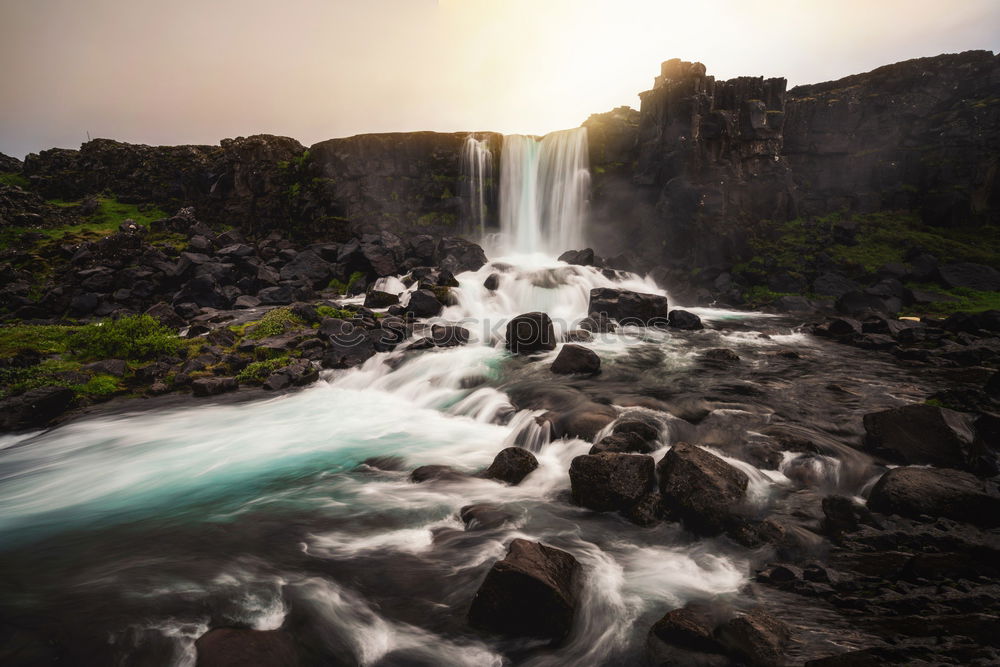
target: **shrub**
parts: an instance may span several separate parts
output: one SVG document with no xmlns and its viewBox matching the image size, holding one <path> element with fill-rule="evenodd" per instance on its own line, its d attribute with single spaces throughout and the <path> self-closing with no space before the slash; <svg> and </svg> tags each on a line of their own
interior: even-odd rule
<svg viewBox="0 0 1000 667">
<path fill-rule="evenodd" d="M 322 305 L 317 307 L 317 314 L 322 318 L 334 318 L 348 320 L 352 319 L 357 314 L 352 311 L 344 309 L 331 307 L 332 306 Z"/>
<path fill-rule="evenodd" d="M 98 359 L 117 358 L 129 360 L 141 360 L 178 353 L 182 343 L 174 332 L 149 315 L 135 315 L 88 325 L 80 329 L 70 340 L 70 347 L 81 359 Z"/>
<path fill-rule="evenodd" d="M 272 359 L 253 362 L 248 365 L 236 375 L 236 380 L 241 383 L 258 382 L 263 382 L 273 372 L 289 364 L 291 359 L 287 356 L 283 356 Z"/>
<path fill-rule="evenodd" d="M 284 334 L 287 330 L 306 326 L 305 322 L 300 318 L 292 313 L 289 308 L 277 308 L 270 311 L 260 320 L 255 323 L 249 323 L 243 333 L 247 338 L 258 340 Z"/>
</svg>

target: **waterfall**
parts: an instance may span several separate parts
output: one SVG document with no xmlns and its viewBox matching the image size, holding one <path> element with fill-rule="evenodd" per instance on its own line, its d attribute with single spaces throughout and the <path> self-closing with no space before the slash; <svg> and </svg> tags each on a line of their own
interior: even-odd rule
<svg viewBox="0 0 1000 667">
<path fill-rule="evenodd" d="M 568 249 L 577 249 L 583 246 L 582 223 L 589 192 L 589 174 L 587 132 L 584 127 L 547 134 L 542 138 L 520 135 L 505 135 L 501 160 L 500 213 L 504 250 L 509 253 L 544 253 L 557 255 Z"/>
<path fill-rule="evenodd" d="M 467 203 L 468 211 L 465 222 L 467 231 L 482 237 L 486 231 L 488 190 L 492 189 L 493 177 L 493 158 L 488 139 L 480 139 L 471 133 L 466 139 L 461 158 L 462 191 L 463 201 Z"/>
</svg>

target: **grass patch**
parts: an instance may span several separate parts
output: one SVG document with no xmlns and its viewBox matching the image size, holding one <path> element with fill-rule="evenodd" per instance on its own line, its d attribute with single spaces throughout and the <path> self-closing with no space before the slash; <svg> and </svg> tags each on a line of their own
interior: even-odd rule
<svg viewBox="0 0 1000 667">
<path fill-rule="evenodd" d="M 945 289 L 935 285 L 916 285 L 910 284 L 911 288 L 922 289 L 953 297 L 956 301 L 944 301 L 908 307 L 901 312 L 907 315 L 932 315 L 945 316 L 960 312 L 980 312 L 986 310 L 1000 310 L 1000 292 L 979 291 L 966 288 Z"/>
<path fill-rule="evenodd" d="M 55 325 L 9 325 L 0 327 L 0 358 L 7 358 L 12 357 L 22 351 L 29 350 L 37 351 L 41 356 L 48 356 L 67 353 L 69 346 L 69 340 L 72 334 L 79 330 L 79 327 Z"/>
<path fill-rule="evenodd" d="M 10 186 L 14 186 L 22 188 L 29 188 L 29 181 L 21 174 L 17 172 L 0 172 L 0 184 Z"/>
<path fill-rule="evenodd" d="M 120 224 L 127 219 L 134 220 L 139 227 L 147 227 L 151 221 L 169 217 L 162 209 L 150 206 L 144 206 L 141 211 L 139 205 L 123 203 L 112 197 L 102 197 L 97 198 L 98 207 L 90 216 L 82 217 L 80 223 L 55 227 L 30 228 L 26 227 L 9 227 L 0 232 L 0 248 L 10 246 L 25 234 L 31 232 L 41 234 L 46 240 L 59 241 L 71 236 L 80 237 L 82 241 L 89 237 L 101 237 L 116 232 Z M 47 200 L 48 205 L 64 209 L 69 213 L 80 206 L 80 202 L 72 202 L 60 200 Z"/>
<path fill-rule="evenodd" d="M 252 382 L 261 383 L 267 379 L 273 372 L 291 363 L 291 358 L 286 355 L 266 360 L 253 362 L 248 365 L 235 376 L 237 381 L 241 383 L 250 383 Z"/>
<path fill-rule="evenodd" d="M 176 354 L 183 345 L 174 332 L 149 315 L 134 315 L 87 325 L 81 328 L 71 337 L 68 343 L 74 355 L 81 359 L 101 359 L 116 358 L 128 360 L 142 360 L 156 357 Z"/>
<path fill-rule="evenodd" d="M 352 319 L 356 314 L 355 312 L 348 310 L 325 305 L 321 305 L 316 308 L 318 316 L 323 319 L 328 318 L 334 318 L 346 320 Z"/>
</svg>

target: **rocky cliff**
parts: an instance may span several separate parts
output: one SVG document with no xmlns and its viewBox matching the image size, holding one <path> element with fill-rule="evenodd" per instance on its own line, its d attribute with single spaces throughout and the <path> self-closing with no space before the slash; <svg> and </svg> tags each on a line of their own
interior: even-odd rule
<svg viewBox="0 0 1000 667">
<path fill-rule="evenodd" d="M 1000 59 L 989 52 L 980 51 L 907 61 L 836 81 L 787 89 L 785 80 L 744 77 L 719 82 L 699 62 L 665 61 L 651 89 L 641 94 L 640 111 L 624 107 L 588 118 L 593 185 L 588 231 L 596 249 L 605 254 L 630 253 L 635 267 L 668 266 L 678 274 L 699 271 L 711 278 L 754 256 L 753 240 L 783 233 L 775 226 L 793 219 L 891 210 L 915 212 L 923 222 L 940 227 L 993 225 L 1000 222 Z M 357 234 L 383 231 L 440 235 L 460 233 L 468 204 L 462 197 L 461 155 L 467 133 L 418 132 L 368 135 L 324 141 L 307 149 L 293 139 L 263 135 L 221 141 L 219 146 L 148 147 L 97 139 L 76 150 L 52 149 L 26 157 L 22 174 L 31 188 L 47 199 L 78 201 L 102 191 L 126 202 L 154 204 L 168 211 L 193 205 L 203 220 L 239 227 L 255 236 L 277 229 L 297 235 L 341 240 Z M 502 150 L 502 136 L 484 133 L 496 158 Z M 15 160 L 2 169 L 22 172 Z M 495 220 L 495 199 L 486 203 Z"/>
</svg>

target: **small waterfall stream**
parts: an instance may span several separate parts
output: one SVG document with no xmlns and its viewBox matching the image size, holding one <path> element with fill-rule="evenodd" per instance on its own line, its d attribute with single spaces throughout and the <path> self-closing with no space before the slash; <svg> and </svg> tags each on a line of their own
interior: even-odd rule
<svg viewBox="0 0 1000 667">
<path fill-rule="evenodd" d="M 493 186 L 493 155 L 487 138 L 480 138 L 471 133 L 466 139 L 461 156 L 462 194 L 467 210 L 465 225 L 466 232 L 480 238 L 485 236 L 488 217 L 488 203 Z"/>
</svg>

